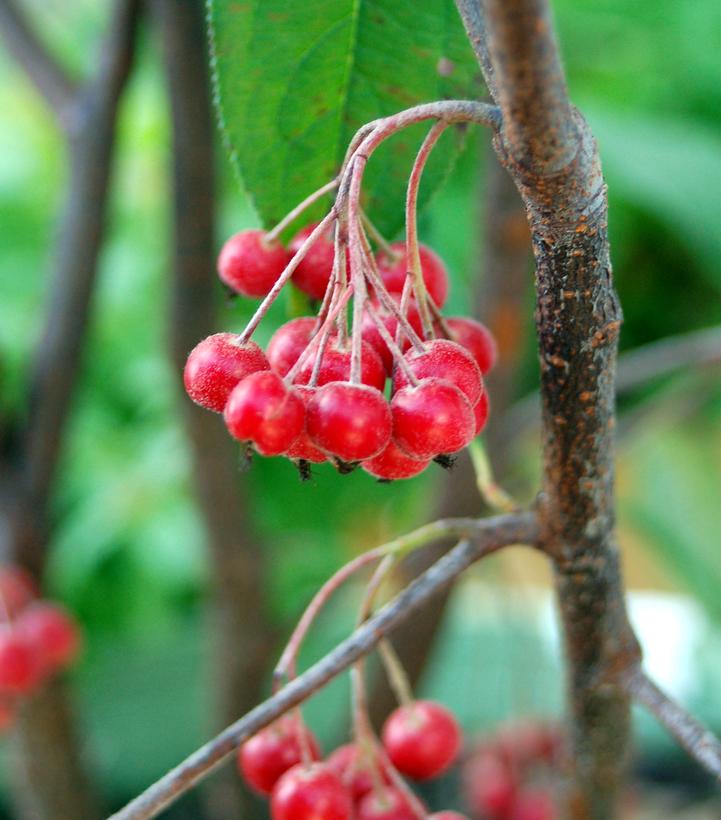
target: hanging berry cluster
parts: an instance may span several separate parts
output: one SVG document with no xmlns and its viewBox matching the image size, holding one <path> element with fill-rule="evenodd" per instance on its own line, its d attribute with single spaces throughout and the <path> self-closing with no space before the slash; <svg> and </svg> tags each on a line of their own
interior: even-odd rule
<svg viewBox="0 0 721 820">
<path fill-rule="evenodd" d="M 338 178 L 311 195 L 270 231 L 248 230 L 231 236 L 219 256 L 219 277 L 233 292 L 264 299 L 242 334 L 220 333 L 206 338 L 190 353 L 183 377 L 188 395 L 201 406 L 223 414 L 229 434 L 264 456 L 283 455 L 297 463 L 305 475 L 309 464 L 330 461 L 343 473 L 358 465 L 381 481 L 408 478 L 423 472 L 433 459 L 447 467 L 453 454 L 464 448 L 484 427 L 490 408 L 482 377 L 494 364 L 497 349 L 488 329 L 468 317 L 445 317 L 440 313 L 449 292 L 448 273 L 440 258 L 417 240 L 416 209 L 419 181 L 428 155 L 447 123 L 434 124 L 419 153 L 409 179 L 406 213 L 406 242 L 388 245 L 359 208 L 363 170 L 372 151 L 394 128 L 362 129 L 349 151 Z M 250 337 L 285 285 L 290 281 L 320 304 L 317 315 L 298 317 L 278 328 L 264 352 Z M 305 227 L 285 249 L 277 238 L 305 209 L 337 187 L 336 202 L 322 222 Z"/>
<path fill-rule="evenodd" d="M 12 722 L 18 700 L 31 695 L 58 672 L 72 664 L 78 655 L 81 643 L 79 627 L 74 619 L 59 605 L 39 599 L 33 582 L 20 568 L 8 566 L 0 568 L 0 616 L 2 620 L 0 627 L 0 730 L 7 728 Z"/>
</svg>

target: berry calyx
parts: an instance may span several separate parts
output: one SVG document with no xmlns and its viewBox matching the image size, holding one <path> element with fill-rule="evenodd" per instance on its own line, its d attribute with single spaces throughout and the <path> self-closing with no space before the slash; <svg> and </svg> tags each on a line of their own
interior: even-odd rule
<svg viewBox="0 0 721 820">
<path fill-rule="evenodd" d="M 468 317 L 447 317 L 446 322 L 452 333 L 452 339 L 469 351 L 473 357 L 483 375 L 489 372 L 495 365 L 497 358 L 497 347 L 495 339 L 488 328 L 480 322 Z"/>
<path fill-rule="evenodd" d="M 426 245 L 419 244 L 419 253 L 424 282 L 428 293 L 438 307 L 442 307 L 448 297 L 449 283 L 448 274 L 445 265 L 438 255 Z M 379 272 L 388 291 L 392 293 L 401 294 L 404 286 L 409 266 L 404 242 L 391 243 L 391 249 L 399 254 L 397 261 L 391 261 L 385 253 L 378 253 L 377 259 Z"/>
<path fill-rule="evenodd" d="M 233 388 L 250 373 L 269 369 L 269 363 L 261 348 L 252 341 L 242 343 L 239 335 L 224 332 L 211 335 L 199 343 L 191 352 L 187 360 L 184 371 L 184 384 L 189 397 L 196 403 L 214 412 L 222 412 Z"/>
<path fill-rule="evenodd" d="M 43 674 L 43 666 L 35 647 L 22 635 L 17 630 L 5 627 L 0 633 L 0 696 L 26 694 L 34 690 L 41 681 Z"/>
<path fill-rule="evenodd" d="M 323 299 L 332 274 L 335 252 L 332 234 L 326 234 L 318 237 L 310 247 L 293 274 L 292 279 L 295 285 L 301 290 L 313 298 L 319 301 Z M 291 252 L 295 253 L 316 227 L 318 223 L 314 223 L 300 230 L 292 240 L 289 247 Z"/>
<path fill-rule="evenodd" d="M 246 296 L 254 298 L 266 296 L 287 265 L 290 259 L 288 252 L 276 241 L 268 241 L 265 232 L 258 230 L 246 230 L 231 236 L 224 245 L 218 258 L 218 271 L 220 279 L 231 289 Z"/>
<path fill-rule="evenodd" d="M 473 437 L 475 422 L 472 408 L 465 395 L 454 385 L 437 377 L 420 380 L 417 386 L 407 386 L 395 393 L 391 402 L 393 422 L 393 440 L 403 452 L 414 458 L 429 459 L 441 454 L 456 452 L 466 446 Z"/>
<path fill-rule="evenodd" d="M 432 701 L 417 701 L 412 704 L 399 707 L 391 714 L 384 725 L 382 734 L 383 744 L 392 762 L 399 771 L 416 780 L 425 780 L 436 776 L 447 770 L 454 761 L 461 747 L 462 739 L 460 728 L 453 714 L 440 704 Z"/>
<path fill-rule="evenodd" d="M 316 386 L 322 386 L 331 382 L 349 380 L 351 368 L 351 351 L 330 345 L 323 353 Z M 363 341 L 361 352 L 361 382 L 382 391 L 385 387 L 386 371 L 377 353 L 369 344 Z M 310 382 L 314 366 L 315 356 L 310 355 L 294 379 L 294 383 L 304 385 Z"/>
<path fill-rule="evenodd" d="M 251 442 L 262 455 L 277 455 L 286 451 L 303 431 L 305 408 L 303 402 L 295 392 L 285 384 L 279 375 L 271 371 L 261 371 L 248 376 L 234 388 L 225 407 L 224 420 L 231 435 L 240 441 Z"/>
<path fill-rule="evenodd" d="M 17 631 L 35 650 L 36 655 L 40 660 L 44 671 L 48 672 L 69 665 L 75 661 L 81 649 L 81 637 L 76 621 L 59 605 L 48 603 L 35 603 L 22 612 L 15 625 Z"/>
<path fill-rule="evenodd" d="M 350 820 L 353 814 L 351 797 L 340 778 L 328 765 L 320 763 L 315 763 L 309 766 L 299 764 L 283 774 L 272 791 L 271 804 L 271 820 Z"/>
<path fill-rule="evenodd" d="M 416 459 L 403 452 L 392 439 L 391 439 L 382 452 L 374 457 L 363 462 L 361 466 L 364 471 L 381 480 L 395 480 L 411 478 L 423 472 L 430 463 L 430 459 Z"/>
<path fill-rule="evenodd" d="M 442 339 L 437 339 L 426 343 L 424 351 L 410 351 L 404 356 L 409 368 L 417 379 L 432 378 L 441 378 L 457 386 L 466 395 L 472 407 L 479 400 L 483 389 L 481 373 L 474 359 L 466 349 L 454 342 Z M 396 366 L 393 377 L 393 390 L 398 390 L 409 384 L 408 378 L 402 368 Z"/>
<path fill-rule="evenodd" d="M 356 808 L 356 820 L 418 820 L 418 814 L 406 795 L 393 786 L 388 786 L 381 790 L 372 790 L 362 798 Z"/>
<path fill-rule="evenodd" d="M 281 376 L 285 376 L 296 362 L 307 346 L 316 327 L 316 317 L 302 316 L 287 322 L 277 329 L 271 338 L 266 351 L 267 358 L 271 368 Z"/>
<path fill-rule="evenodd" d="M 261 794 L 269 795 L 277 782 L 284 773 L 301 762 L 302 754 L 299 735 L 299 731 L 304 732 L 312 760 L 320 759 L 320 751 L 314 735 L 304 726 L 300 726 L 296 717 L 284 717 L 259 732 L 243 744 L 238 751 L 237 758 L 238 769 L 248 785 Z"/>
<path fill-rule="evenodd" d="M 370 458 L 378 454 L 390 440 L 392 425 L 390 408 L 382 393 L 373 387 L 337 381 L 329 383 L 318 389 L 308 403 L 306 428 L 311 441 L 321 449 L 345 462 L 350 463 Z"/>
</svg>

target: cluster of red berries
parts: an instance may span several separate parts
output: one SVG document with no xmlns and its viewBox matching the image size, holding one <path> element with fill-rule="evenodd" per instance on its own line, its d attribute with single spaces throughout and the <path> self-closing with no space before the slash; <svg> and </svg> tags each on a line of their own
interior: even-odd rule
<svg viewBox="0 0 721 820">
<path fill-rule="evenodd" d="M 39 599 L 37 589 L 31 578 L 18 567 L 0 567 L 0 615 L 3 621 L 0 625 L 0 731 L 12 723 L 17 699 L 29 696 L 60 670 L 72 664 L 79 652 L 81 643 L 79 627 L 74 619 L 61 606 Z"/>
<path fill-rule="evenodd" d="M 554 781 L 557 781 L 562 752 L 562 738 L 557 726 L 539 721 L 521 721 L 501 727 L 493 737 L 483 738 L 466 761 L 463 771 L 463 782 L 466 801 L 474 817 L 480 820 L 555 820 L 560 816 L 553 795 Z"/>
<path fill-rule="evenodd" d="M 382 747 L 374 748 L 352 743 L 339 747 L 323 761 L 315 738 L 297 716 L 285 716 L 247 741 L 238 751 L 238 768 L 248 785 L 261 794 L 270 796 L 272 820 L 415 820 L 429 816 L 426 808 L 405 783 L 402 776 L 418 781 L 429 780 L 447 771 L 456 759 L 462 744 L 461 731 L 452 713 L 438 703 L 430 701 L 417 701 L 397 708 L 387 719 L 382 731 Z M 430 815 L 435 820 L 465 820 L 464 816 L 448 810 Z"/>
<path fill-rule="evenodd" d="M 407 479 L 422 472 L 433 459 L 445 464 L 483 429 L 490 409 L 482 377 L 495 363 L 496 347 L 489 330 L 479 322 L 465 317 L 443 317 L 439 312 L 448 294 L 448 275 L 442 262 L 431 249 L 420 245 L 419 251 L 425 290 L 424 301 L 434 309 L 431 331 L 425 331 L 418 305 L 410 296 L 408 265 L 403 242 L 369 257 L 376 279 L 369 279 L 361 317 L 356 316 L 349 341 L 344 310 L 353 289 L 349 286 L 343 295 L 337 284 L 338 257 L 332 238 L 321 233 L 308 245 L 314 225 L 298 233 L 288 250 L 259 230 L 242 231 L 226 241 L 219 258 L 219 277 L 235 292 L 255 297 L 269 294 L 290 264 L 294 265 L 292 281 L 313 298 L 324 299 L 319 316 L 303 316 L 285 323 L 274 333 L 265 352 L 245 334 L 219 333 L 202 340 L 190 354 L 183 375 L 188 396 L 203 407 L 223 414 L 230 435 L 265 456 L 282 455 L 298 463 L 303 474 L 311 463 L 332 462 L 343 472 L 359 464 L 368 473 L 381 480 Z"/>
</svg>

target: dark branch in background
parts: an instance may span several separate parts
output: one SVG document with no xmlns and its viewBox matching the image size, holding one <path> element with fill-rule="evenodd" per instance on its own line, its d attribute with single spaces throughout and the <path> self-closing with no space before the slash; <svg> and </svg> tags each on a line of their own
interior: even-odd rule
<svg viewBox="0 0 721 820">
<path fill-rule="evenodd" d="M 4 543 L 0 546 L 7 559 L 27 568 L 36 578 L 42 579 L 50 533 L 49 501 L 61 448 L 62 438 L 78 374 L 105 221 L 118 103 L 132 63 L 139 4 L 136 0 L 117 1 L 107 37 L 101 45 L 96 75 L 75 91 L 60 68 L 55 65 L 16 6 L 0 0 L 0 26 L 12 52 L 56 112 L 67 139 L 70 164 L 68 189 L 59 223 L 57 243 L 53 253 L 53 271 L 45 323 L 30 372 L 26 426 L 14 423 L 21 433 L 6 454 L 0 472 L 4 483 L 0 513 Z M 63 681 L 53 681 L 21 708 L 17 728 L 17 785 L 15 797 L 19 817 L 35 820 L 88 820 L 99 815 L 82 764 L 68 697 Z"/>
<path fill-rule="evenodd" d="M 41 41 L 13 0 L 0 0 L 0 30 L 9 52 L 26 73 L 28 77 L 56 115 L 62 127 L 66 128 L 70 125 L 74 104 L 76 100 L 76 87 L 63 68 L 53 57 Z"/>
<path fill-rule="evenodd" d="M 174 372 L 180 376 L 188 353 L 198 341 L 216 330 L 215 222 L 214 147 L 215 126 L 211 103 L 203 10 L 201 0 L 153 0 L 152 4 L 164 52 L 172 119 L 174 214 L 171 346 Z M 215 647 L 214 690 L 219 696 L 217 726 L 225 726 L 260 700 L 262 683 L 275 642 L 264 607 L 262 551 L 242 495 L 238 492 L 241 481 L 235 454 L 220 418 L 192 404 L 181 388 L 184 421 L 192 449 L 195 490 L 203 515 L 211 552 L 213 575 L 213 640 Z M 234 772 L 222 773 L 226 775 L 211 785 L 210 810 L 219 817 L 237 816 L 251 807 L 239 801 L 248 796 Z"/>
<path fill-rule="evenodd" d="M 649 679 L 640 667 L 634 666 L 621 675 L 622 682 L 631 697 L 650 711 L 668 731 L 671 735 L 687 753 L 710 773 L 721 783 L 721 743 L 716 737 L 662 691 L 654 682 Z"/>
<path fill-rule="evenodd" d="M 274 696 L 256 707 L 167 774 L 115 815 L 111 820 L 144 820 L 154 817 L 218 766 L 245 740 L 294 706 L 300 703 L 346 669 L 356 660 L 372 651 L 384 636 L 409 617 L 477 560 L 510 544 L 535 544 L 537 537 L 536 514 L 525 512 L 478 521 L 466 521 L 468 540 L 463 541 L 407 587 L 331 652 L 283 688 Z"/>
</svg>

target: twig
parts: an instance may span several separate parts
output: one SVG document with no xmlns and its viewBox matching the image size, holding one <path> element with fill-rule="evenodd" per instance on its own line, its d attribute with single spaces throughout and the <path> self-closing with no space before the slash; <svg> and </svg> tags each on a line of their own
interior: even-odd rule
<svg viewBox="0 0 721 820">
<path fill-rule="evenodd" d="M 415 612 L 430 598 L 478 559 L 510 544 L 521 543 L 534 544 L 538 537 L 535 514 L 527 512 L 476 521 L 472 539 L 462 542 L 398 595 L 331 652 L 268 700 L 261 704 L 202 747 L 113 816 L 113 820 L 146 820 L 155 816 L 212 771 L 246 739 L 301 702 L 373 649 L 382 638 Z"/>
<path fill-rule="evenodd" d="M 468 37 L 482 70 L 487 88 L 494 102 L 498 103 L 498 94 L 495 81 L 494 70 L 488 51 L 485 19 L 481 4 L 476 0 L 456 0 L 456 4 L 465 28 Z"/>
<path fill-rule="evenodd" d="M 634 667 L 621 676 L 622 683 L 631 696 L 650 711 L 688 754 L 717 779 L 721 784 L 721 741 L 659 688 L 644 672 L 640 667 Z"/>
</svg>

